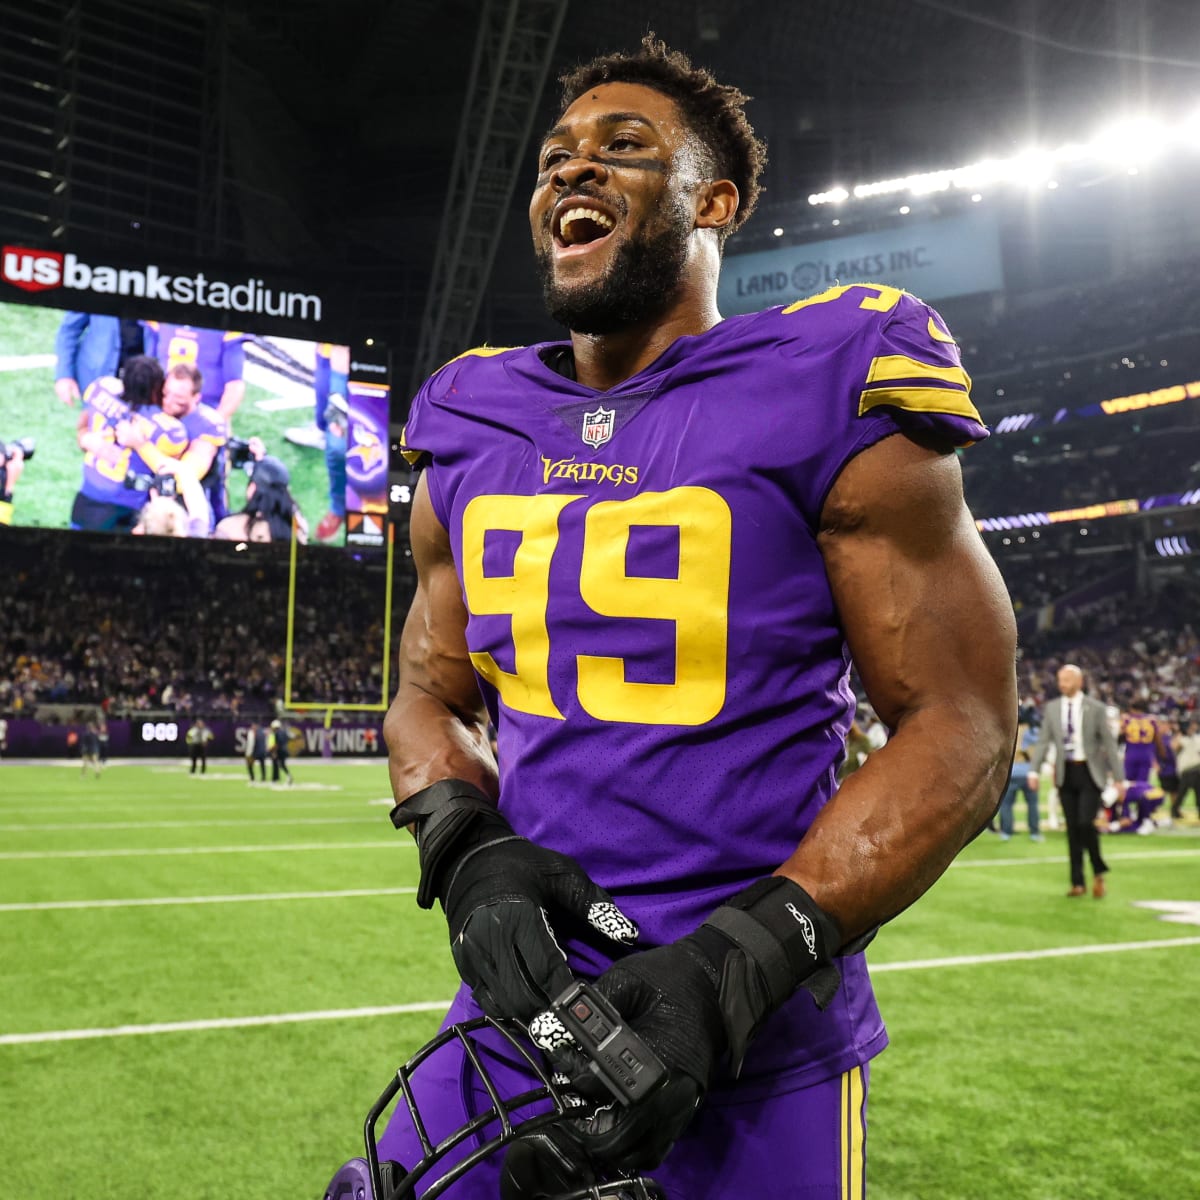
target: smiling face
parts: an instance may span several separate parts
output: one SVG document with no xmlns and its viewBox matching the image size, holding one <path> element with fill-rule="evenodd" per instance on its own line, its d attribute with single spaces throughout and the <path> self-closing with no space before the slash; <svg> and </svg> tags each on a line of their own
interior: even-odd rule
<svg viewBox="0 0 1200 1200">
<path fill-rule="evenodd" d="M 548 312 L 574 332 L 600 334 L 615 332 L 654 319 L 674 301 L 682 281 L 706 181 L 703 148 L 684 123 L 674 101 L 649 87 L 615 82 L 593 88 L 574 102 L 544 139 L 539 158 L 539 174 L 530 205 L 531 229 Z"/>
<path fill-rule="evenodd" d="M 200 402 L 200 393 L 189 378 L 172 375 L 167 376 L 164 384 L 162 406 L 164 411 L 177 418 L 190 414 Z"/>
</svg>

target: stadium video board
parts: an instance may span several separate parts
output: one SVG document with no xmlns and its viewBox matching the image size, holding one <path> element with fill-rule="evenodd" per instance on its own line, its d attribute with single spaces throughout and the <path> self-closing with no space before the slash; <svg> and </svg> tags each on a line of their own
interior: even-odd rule
<svg viewBox="0 0 1200 1200">
<path fill-rule="evenodd" d="M 44 304 L 0 302 L 0 472 L 0 493 L 13 492 L 0 518 L 14 525 L 260 541 L 289 537 L 286 509 L 294 500 L 309 544 L 382 545 L 388 501 L 388 386 L 386 365 L 357 361 L 349 346 L 264 332 L 271 322 L 248 315 L 245 330 L 223 330 L 185 323 L 164 304 L 162 319 L 48 307 Z M 148 388 L 161 378 L 163 400 L 149 403 Z M 200 482 L 204 502 L 198 501 L 189 474 Z"/>
</svg>

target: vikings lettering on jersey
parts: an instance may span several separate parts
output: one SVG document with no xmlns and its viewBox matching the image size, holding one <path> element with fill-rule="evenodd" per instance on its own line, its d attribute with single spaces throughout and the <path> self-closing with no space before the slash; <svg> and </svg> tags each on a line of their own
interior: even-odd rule
<svg viewBox="0 0 1200 1200">
<path fill-rule="evenodd" d="M 498 730 L 502 771 L 500 805 L 519 833 L 577 857 L 641 927 L 643 946 L 667 942 L 692 931 L 722 900 L 784 862 L 832 792 L 853 710 L 848 657 L 817 541 L 822 504 L 846 462 L 873 444 L 898 432 L 928 434 L 961 446 L 986 437 L 952 338 L 935 312 L 892 287 L 854 284 L 784 308 L 727 319 L 703 335 L 680 338 L 644 371 L 603 393 L 558 375 L 542 358 L 556 346 L 470 352 L 442 368 L 418 392 L 403 439 L 409 460 L 423 462 L 433 508 L 449 534 L 468 608 L 468 648 Z M 750 1051 L 743 1077 L 817 1079 L 876 1053 L 886 1039 L 861 956 L 846 961 L 846 984 L 832 1008 L 820 1015 L 804 992 L 775 1014 Z M 572 964 L 590 974 L 608 965 L 594 947 L 571 943 Z"/>
</svg>

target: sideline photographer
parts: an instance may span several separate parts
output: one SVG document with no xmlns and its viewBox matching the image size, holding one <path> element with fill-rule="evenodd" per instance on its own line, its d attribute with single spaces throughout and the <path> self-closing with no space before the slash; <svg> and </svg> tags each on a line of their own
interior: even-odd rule
<svg viewBox="0 0 1200 1200">
<path fill-rule="evenodd" d="M 147 501 L 132 532 L 139 535 L 204 538 L 208 537 L 211 524 L 211 509 L 203 487 L 193 471 L 185 463 L 168 459 L 160 464 L 160 473 L 154 477 Z"/>
<path fill-rule="evenodd" d="M 35 440 L 31 437 L 23 437 L 8 443 L 0 442 L 0 525 L 10 525 L 13 511 L 13 493 L 23 471 L 26 462 L 32 458 L 35 450 Z"/>
<path fill-rule="evenodd" d="M 308 525 L 289 489 L 290 475 L 284 463 L 273 455 L 264 455 L 245 465 L 250 477 L 244 505 L 241 511 L 225 518 L 218 523 L 213 536 L 220 539 L 250 542 L 290 541 L 294 522 L 296 539 L 303 545 L 308 542 Z"/>
</svg>

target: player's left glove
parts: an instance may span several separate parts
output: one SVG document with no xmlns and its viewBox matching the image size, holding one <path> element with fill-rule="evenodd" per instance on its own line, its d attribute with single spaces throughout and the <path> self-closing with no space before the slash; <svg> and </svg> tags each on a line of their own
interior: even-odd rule
<svg viewBox="0 0 1200 1200">
<path fill-rule="evenodd" d="M 830 1003 L 841 981 L 833 959 L 842 941 L 837 925 L 800 886 L 781 876 L 771 876 L 735 895 L 693 933 L 672 944 L 629 956 L 617 962 L 594 983 L 668 1068 L 667 1083 L 629 1108 L 606 1103 L 585 1116 L 569 1119 L 554 1127 L 560 1147 L 569 1144 L 585 1161 L 620 1170 L 647 1170 L 658 1165 L 687 1126 L 711 1084 L 722 1055 L 727 1054 L 734 1077 L 740 1070 L 747 1048 L 764 1021 L 800 987 L 807 989 L 822 1010 Z M 595 1100 L 607 1095 L 553 1012 L 539 1014 L 530 1025 L 531 1036 L 582 1095 Z M 858 950 L 870 939 L 860 939 L 852 949 Z"/>
</svg>

